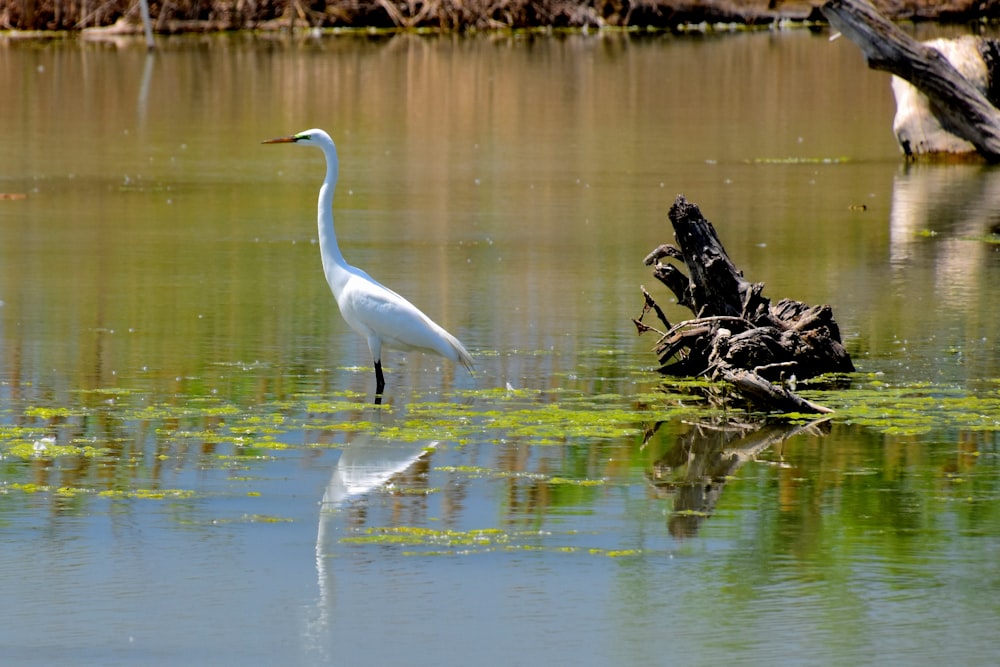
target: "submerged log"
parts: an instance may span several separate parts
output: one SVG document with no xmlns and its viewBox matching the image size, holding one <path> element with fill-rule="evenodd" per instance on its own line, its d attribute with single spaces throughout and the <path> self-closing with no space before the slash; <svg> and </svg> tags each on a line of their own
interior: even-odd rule
<svg viewBox="0 0 1000 667">
<path fill-rule="evenodd" d="M 654 274 L 674 295 L 678 303 L 690 309 L 695 317 L 672 326 L 651 295 L 643 288 L 645 302 L 642 314 L 634 320 L 640 334 L 655 329 L 641 321 L 647 313 L 654 312 L 665 328 L 654 349 L 660 359 L 660 373 L 682 376 L 704 376 L 729 382 L 747 399 L 784 412 L 830 412 L 828 408 L 814 404 L 773 383 L 781 381 L 793 382 L 832 372 L 853 372 L 855 367 L 841 341 L 839 328 L 828 305 L 812 306 L 785 298 L 774 305 L 763 295 L 764 283 L 750 283 L 730 259 L 710 222 L 704 218 L 697 206 L 678 196 L 669 213 L 677 246 L 661 246 L 646 257 L 646 265 L 655 265 Z M 659 262 L 665 258 L 683 260 L 690 276 L 685 276 L 677 267 Z"/>
<path fill-rule="evenodd" d="M 863 0 L 828 0 L 821 10 L 832 25 L 860 48 L 872 69 L 886 71 L 894 75 L 892 85 L 897 104 L 894 131 L 901 148 L 908 158 L 920 155 L 977 153 L 990 162 L 1000 162 L 1000 111 L 997 107 L 993 70 L 1000 55 L 1000 42 L 988 38 L 969 37 L 920 43 L 902 31 Z"/>
</svg>

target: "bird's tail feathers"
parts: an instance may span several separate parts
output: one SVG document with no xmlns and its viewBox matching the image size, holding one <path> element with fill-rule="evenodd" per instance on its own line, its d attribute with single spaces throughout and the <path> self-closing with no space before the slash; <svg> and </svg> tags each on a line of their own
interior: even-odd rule
<svg viewBox="0 0 1000 667">
<path fill-rule="evenodd" d="M 449 333 L 445 332 L 457 357 L 457 361 L 463 365 L 471 375 L 475 378 L 474 365 L 471 355 L 459 340 Z"/>
<path fill-rule="evenodd" d="M 471 356 L 464 346 L 456 339 L 455 341 L 455 349 L 458 355 L 459 362 L 468 370 L 470 374 L 474 375 L 474 364 Z"/>
<path fill-rule="evenodd" d="M 478 386 L 478 382 L 475 371 L 473 362 L 471 356 L 461 343 L 458 343 L 457 350 L 461 364 L 465 367 L 472 379 L 477 388 Z"/>
</svg>

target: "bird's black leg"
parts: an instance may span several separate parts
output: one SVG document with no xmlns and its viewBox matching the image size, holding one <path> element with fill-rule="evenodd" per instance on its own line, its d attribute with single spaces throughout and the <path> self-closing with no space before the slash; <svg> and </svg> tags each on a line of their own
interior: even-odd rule
<svg viewBox="0 0 1000 667">
<path fill-rule="evenodd" d="M 379 359 L 374 363 L 377 383 L 376 392 L 376 403 L 381 403 L 381 399 L 385 386 L 385 382 L 382 367 Z"/>
</svg>

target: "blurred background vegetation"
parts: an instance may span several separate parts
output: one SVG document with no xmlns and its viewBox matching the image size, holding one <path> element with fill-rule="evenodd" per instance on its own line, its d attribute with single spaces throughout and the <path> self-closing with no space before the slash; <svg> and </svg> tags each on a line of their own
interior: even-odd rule
<svg viewBox="0 0 1000 667">
<path fill-rule="evenodd" d="M 300 27 L 357 27 L 474 30 L 505 28 L 634 26 L 667 28 L 680 25 L 718 22 L 765 26 L 784 19 L 801 20 L 819 16 L 818 11 L 808 0 L 346 0 L 148 0 L 153 29 L 159 33 Z M 114 26 L 119 32 L 133 30 L 140 25 L 140 0 L 0 0 L 0 30 L 80 30 Z"/>
<path fill-rule="evenodd" d="M 418 28 L 450 31 L 550 27 L 560 28 L 643 27 L 667 29 L 683 25 L 721 23 L 764 27 L 782 22 L 822 20 L 819 8 L 824 0 L 148 0 L 154 32 L 168 33 L 300 27 L 325 27 L 409 29 Z M 0 0 L 0 30 L 56 30 L 111 29 L 121 32 L 137 32 L 140 22 L 140 0 Z M 965 23 L 1000 19 L 1000 0 L 871 0 L 880 12 L 895 20 L 930 20 Z"/>
</svg>

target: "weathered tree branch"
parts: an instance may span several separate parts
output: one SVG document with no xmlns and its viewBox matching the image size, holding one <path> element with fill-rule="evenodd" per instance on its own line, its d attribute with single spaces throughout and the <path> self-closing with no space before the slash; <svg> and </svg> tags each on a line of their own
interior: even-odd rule
<svg viewBox="0 0 1000 667">
<path fill-rule="evenodd" d="M 824 414 L 833 413 L 831 409 L 807 400 L 780 386 L 770 383 L 755 372 L 741 369 L 734 370 L 722 369 L 721 377 L 732 384 L 745 395 L 758 401 L 774 407 L 784 412 L 819 413 Z"/>
<path fill-rule="evenodd" d="M 972 83 L 962 76 L 940 52 L 915 40 L 877 12 L 872 6 L 863 0 L 828 0 L 821 10 L 833 27 L 845 35 L 862 50 L 870 68 L 891 73 L 907 81 L 928 97 L 934 114 L 948 131 L 972 144 L 985 159 L 991 162 L 1000 162 L 1000 112 Z"/>
</svg>

